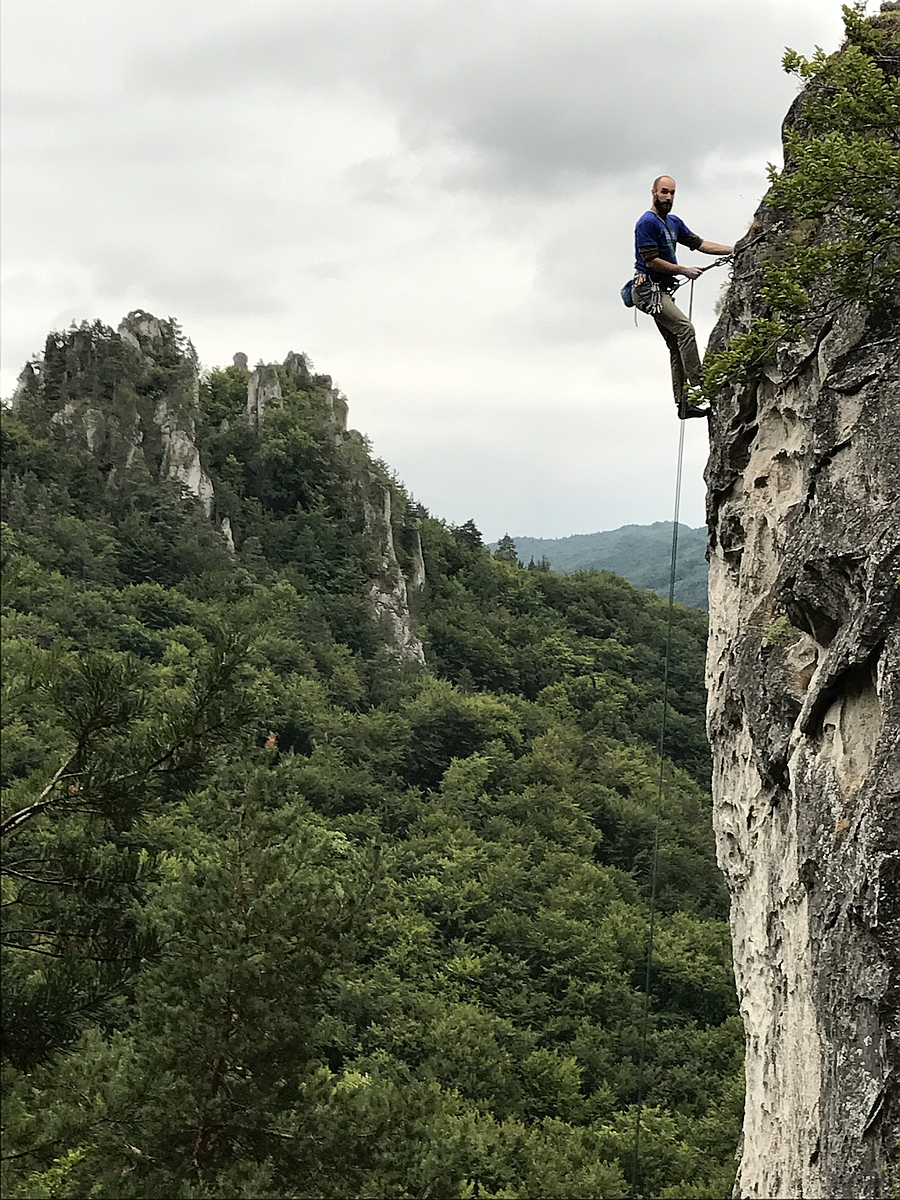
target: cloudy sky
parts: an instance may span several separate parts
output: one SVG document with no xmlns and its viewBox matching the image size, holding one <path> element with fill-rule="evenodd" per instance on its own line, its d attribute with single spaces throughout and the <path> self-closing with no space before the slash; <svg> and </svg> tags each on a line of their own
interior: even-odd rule
<svg viewBox="0 0 900 1200">
<path fill-rule="evenodd" d="M 647 317 L 637 329 L 617 294 L 631 269 L 633 222 L 648 205 L 651 178 L 666 171 L 678 179 L 677 211 L 702 237 L 730 243 L 744 233 L 766 185 L 765 163 L 779 160 L 779 124 L 798 86 L 779 68 L 783 49 L 837 48 L 842 30 L 837 0 L 229 0 L 3 0 L 3 396 L 50 329 L 95 316 L 113 324 L 134 307 L 179 319 L 206 365 L 228 364 L 235 350 L 269 362 L 301 349 L 349 396 L 352 421 L 421 503 L 453 523 L 473 517 L 485 535 L 560 536 L 670 518 L 678 433 L 663 342 Z M 706 423 L 688 422 L 682 520 L 702 524 Z M 695 320 L 704 341 L 725 271 L 707 273 L 696 287 Z"/>
</svg>

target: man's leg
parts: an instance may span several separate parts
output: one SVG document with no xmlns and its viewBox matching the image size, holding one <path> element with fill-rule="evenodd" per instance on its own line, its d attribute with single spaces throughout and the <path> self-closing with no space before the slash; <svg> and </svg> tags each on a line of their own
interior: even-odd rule
<svg viewBox="0 0 900 1200">
<path fill-rule="evenodd" d="M 673 388 L 676 404 L 680 404 L 685 380 L 696 387 L 702 380 L 701 365 L 694 328 L 688 317 L 679 309 L 670 295 L 662 290 L 661 295 L 661 309 L 654 319 L 669 347 L 672 361 Z M 680 367 L 676 378 L 676 357 Z"/>
<path fill-rule="evenodd" d="M 680 349 L 677 337 L 657 320 L 657 326 L 665 341 L 669 350 L 673 393 L 676 405 L 680 406 L 684 398 L 684 388 L 686 380 Z"/>
</svg>

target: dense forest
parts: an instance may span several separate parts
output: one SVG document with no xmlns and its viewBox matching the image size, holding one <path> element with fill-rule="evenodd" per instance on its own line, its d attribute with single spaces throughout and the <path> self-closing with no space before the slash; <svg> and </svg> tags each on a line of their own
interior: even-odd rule
<svg viewBox="0 0 900 1200">
<path fill-rule="evenodd" d="M 12 409 L 3 411 L 3 1195 L 9 1197 L 625 1197 L 708 1197 L 728 1194 L 741 1118 L 743 1035 L 735 1004 L 724 890 L 713 858 L 703 720 L 705 613 L 675 605 L 649 1020 L 642 1040 L 667 614 L 665 602 L 604 571 L 562 575 L 489 552 L 473 522 L 451 527 L 414 502 L 357 435 L 336 436 L 328 418 L 334 395 L 328 376 L 271 366 L 282 396 L 258 423 L 245 419 L 250 372 L 238 364 L 197 377 L 194 351 L 172 322 L 151 355 L 97 323 L 54 334 Z M 373 485 L 390 495 L 392 520 L 420 537 L 426 582 L 408 595 L 425 665 L 386 644 L 372 613 L 369 586 L 384 568 L 360 492 Z M 151 413 L 176 395 L 190 408 L 198 449 L 215 492 L 212 512 L 160 469 L 159 447 L 117 445 L 122 412 Z M 88 445 L 66 426 L 66 413 L 85 402 L 106 424 Z M 637 1177 L 633 1160 L 639 1064 L 643 1057 L 643 1115 Z"/>
</svg>

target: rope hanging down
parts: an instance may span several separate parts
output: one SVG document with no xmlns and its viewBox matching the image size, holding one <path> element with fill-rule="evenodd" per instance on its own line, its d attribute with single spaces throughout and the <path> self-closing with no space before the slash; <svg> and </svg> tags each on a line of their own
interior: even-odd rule
<svg viewBox="0 0 900 1200">
<path fill-rule="evenodd" d="M 644 1094 L 644 1070 L 649 1019 L 651 979 L 654 943 L 661 817 L 665 785 L 665 749 L 667 728 L 670 652 L 676 575 L 679 519 L 682 478 L 685 421 L 679 421 L 679 434 L 669 582 L 664 668 L 662 713 L 658 749 L 659 767 L 652 861 L 650 907 L 643 1008 L 639 1055 L 632 1180 L 629 1195 L 633 1198 L 638 1195 L 641 1126 Z M 692 316 L 693 294 L 693 280 L 690 280 L 689 320 Z"/>
</svg>

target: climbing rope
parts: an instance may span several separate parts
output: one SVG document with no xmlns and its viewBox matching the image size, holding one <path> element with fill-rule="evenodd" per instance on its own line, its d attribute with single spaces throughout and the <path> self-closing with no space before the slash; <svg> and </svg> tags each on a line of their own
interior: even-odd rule
<svg viewBox="0 0 900 1200">
<path fill-rule="evenodd" d="M 659 768 L 652 862 L 649 925 L 639 1057 L 632 1178 L 629 1197 L 636 1198 L 640 1171 L 640 1142 L 644 1095 L 644 1072 L 650 1005 L 650 992 L 654 945 L 660 833 L 662 806 L 665 788 L 665 760 L 664 756 L 667 728 L 670 653 L 677 559 L 678 533 L 682 479 L 685 420 L 680 420 L 669 585 L 664 667 L 662 715 L 658 748 Z M 769 235 L 772 230 L 759 234 L 744 245 L 701 269 L 700 273 L 733 262 L 736 256 L 745 252 Z M 694 280 L 683 279 L 676 284 L 676 288 L 690 282 L 688 319 L 692 320 Z M 634 318 L 637 324 L 637 309 Z"/>
<path fill-rule="evenodd" d="M 662 713 L 658 749 L 659 769 L 652 859 L 649 925 L 639 1057 L 632 1180 L 629 1197 L 636 1198 L 639 1177 L 641 1128 L 644 1094 L 644 1071 L 649 1020 L 651 978 L 653 959 L 661 818 L 665 786 L 665 760 L 664 755 L 667 730 L 670 653 L 677 560 L 678 532 L 682 481 L 685 420 L 680 419 L 668 597 L 664 668 Z M 688 316 L 692 319 L 693 283 L 691 279 Z"/>
</svg>

